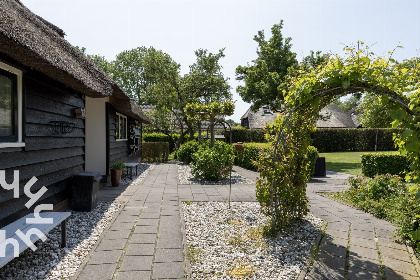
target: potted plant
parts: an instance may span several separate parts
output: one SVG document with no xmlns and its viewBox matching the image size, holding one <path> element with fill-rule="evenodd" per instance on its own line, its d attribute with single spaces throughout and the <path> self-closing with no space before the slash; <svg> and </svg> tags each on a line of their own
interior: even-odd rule
<svg viewBox="0 0 420 280">
<path fill-rule="evenodd" d="M 124 162 L 116 162 L 110 166 L 111 172 L 111 182 L 113 187 L 117 187 L 120 185 L 121 175 L 122 177 L 122 172 L 125 167 Z"/>
</svg>

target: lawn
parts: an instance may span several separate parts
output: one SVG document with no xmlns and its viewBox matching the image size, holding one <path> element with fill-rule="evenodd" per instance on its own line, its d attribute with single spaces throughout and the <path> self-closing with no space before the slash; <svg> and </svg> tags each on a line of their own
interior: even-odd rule
<svg viewBox="0 0 420 280">
<path fill-rule="evenodd" d="M 326 169 L 332 171 L 344 173 L 352 175 L 362 175 L 361 166 L 361 154 L 370 152 L 332 152 L 330 153 L 320 153 L 319 156 L 321 157 L 325 157 L 326 161 Z M 396 151 L 391 153 L 397 153 Z"/>
</svg>

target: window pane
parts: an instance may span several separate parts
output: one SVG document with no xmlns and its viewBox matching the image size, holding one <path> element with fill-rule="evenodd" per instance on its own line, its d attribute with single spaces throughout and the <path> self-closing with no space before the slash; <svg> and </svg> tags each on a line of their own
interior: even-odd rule
<svg viewBox="0 0 420 280">
<path fill-rule="evenodd" d="M 14 136 L 14 118 L 13 120 L 14 112 L 14 102 L 13 98 L 14 92 L 12 79 L 11 79 L 0 74 L 0 137 L 9 136 Z"/>
<path fill-rule="evenodd" d="M 126 129 L 127 119 L 124 117 L 120 118 L 122 119 L 122 132 L 121 139 L 127 139 L 126 134 Z"/>
</svg>

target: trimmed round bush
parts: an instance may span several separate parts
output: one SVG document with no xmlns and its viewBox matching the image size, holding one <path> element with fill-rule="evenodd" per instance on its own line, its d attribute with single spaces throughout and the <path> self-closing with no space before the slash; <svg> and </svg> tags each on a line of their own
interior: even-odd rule
<svg viewBox="0 0 420 280">
<path fill-rule="evenodd" d="M 183 162 L 188 164 L 192 162 L 192 155 L 197 152 L 199 147 L 199 143 L 195 140 L 193 140 L 185 143 L 178 149 L 177 154 L 177 159 L 178 159 Z"/>
<path fill-rule="evenodd" d="M 233 161 L 235 157 L 234 149 L 231 145 L 221 141 L 216 141 L 214 147 L 211 149 L 209 145 L 210 141 L 205 141 L 201 146 L 200 144 L 198 151 L 192 155 L 191 169 L 192 173 L 195 178 L 200 180 L 204 179 L 212 181 L 216 181 L 225 179 L 229 176 L 229 172 L 231 168 L 231 161 Z"/>
</svg>

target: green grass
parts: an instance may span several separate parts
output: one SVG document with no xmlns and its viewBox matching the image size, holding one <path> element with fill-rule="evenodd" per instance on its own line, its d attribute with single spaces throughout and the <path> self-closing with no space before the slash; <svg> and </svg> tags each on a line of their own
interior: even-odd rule
<svg viewBox="0 0 420 280">
<path fill-rule="evenodd" d="M 362 176 L 361 165 L 361 154 L 370 152 L 333 152 L 331 153 L 320 153 L 319 156 L 321 157 L 325 157 L 326 163 L 326 169 L 332 171 L 344 173 L 352 175 L 357 175 Z M 391 152 L 394 153 L 399 153 L 397 152 Z"/>
</svg>

